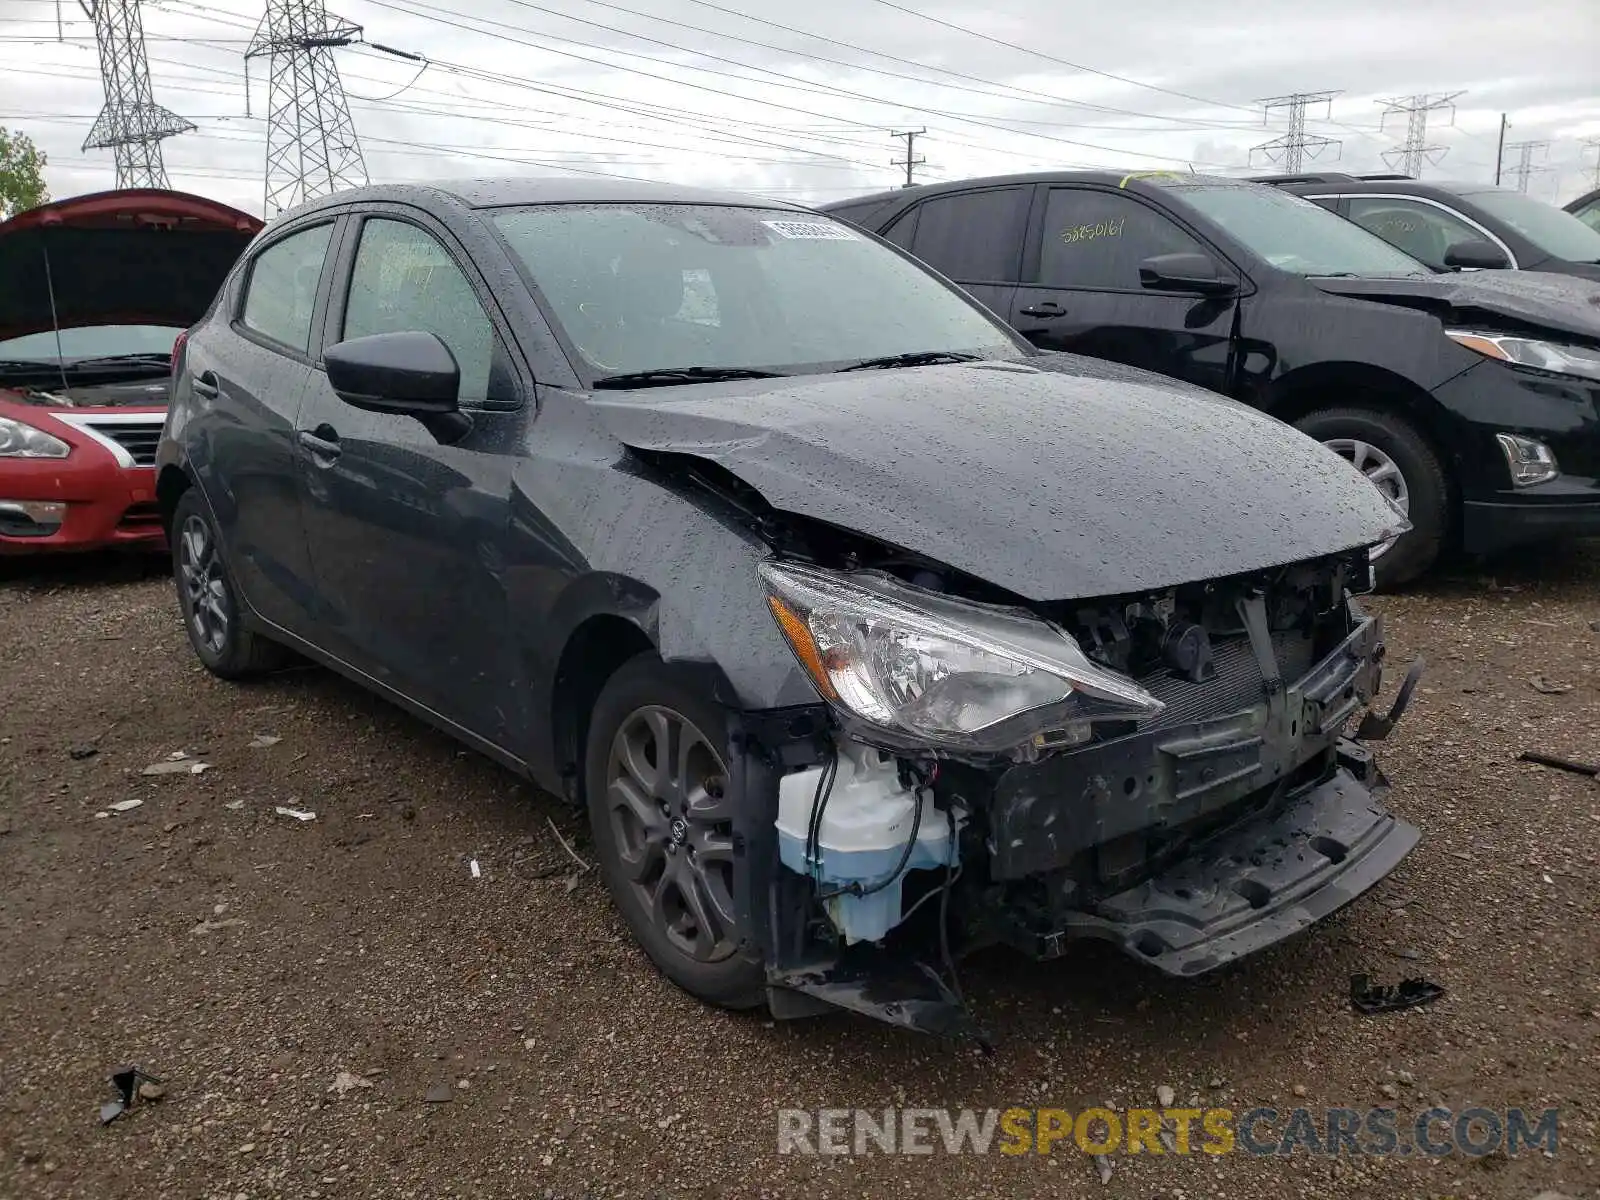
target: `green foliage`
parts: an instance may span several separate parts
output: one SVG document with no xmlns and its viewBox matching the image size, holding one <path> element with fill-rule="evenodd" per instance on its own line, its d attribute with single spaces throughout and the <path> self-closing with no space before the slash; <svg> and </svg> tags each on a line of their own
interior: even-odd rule
<svg viewBox="0 0 1600 1200">
<path fill-rule="evenodd" d="M 0 127 L 0 220 L 42 204 L 49 198 L 42 173 L 47 159 L 26 135 Z"/>
</svg>

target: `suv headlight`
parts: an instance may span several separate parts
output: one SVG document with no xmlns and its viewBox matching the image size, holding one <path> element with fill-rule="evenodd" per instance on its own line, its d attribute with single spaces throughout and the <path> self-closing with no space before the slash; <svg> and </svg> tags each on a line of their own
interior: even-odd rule
<svg viewBox="0 0 1600 1200">
<path fill-rule="evenodd" d="M 33 426 L 12 418 L 0 417 L 0 457 L 25 458 L 49 458 L 54 459 L 67 457 L 71 449 L 69 444 L 50 434 Z"/>
<path fill-rule="evenodd" d="M 880 572 L 841 573 L 797 565 L 767 562 L 758 567 L 780 630 L 822 697 L 836 709 L 896 745 L 1000 754 L 1032 744 L 1069 745 L 1088 741 L 1094 721 L 1147 719 L 1165 707 L 1133 681 L 1091 662 L 1068 634 L 1025 610 L 984 605 L 916 588 Z"/>
<path fill-rule="evenodd" d="M 1600 350 L 1506 335 L 1447 329 L 1446 336 L 1461 345 L 1485 356 L 1519 366 L 1600 381 Z"/>
</svg>

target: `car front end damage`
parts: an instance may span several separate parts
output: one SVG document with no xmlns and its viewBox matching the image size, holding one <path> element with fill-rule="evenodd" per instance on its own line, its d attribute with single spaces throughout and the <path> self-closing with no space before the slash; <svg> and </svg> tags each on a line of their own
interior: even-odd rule
<svg viewBox="0 0 1600 1200">
<path fill-rule="evenodd" d="M 794 1017 L 836 1005 L 931 1033 L 979 1032 L 956 983 L 961 956 L 998 943 L 1047 960 L 1082 938 L 1106 941 L 1168 975 L 1196 976 L 1290 936 L 1355 899 L 1395 868 L 1420 835 L 1384 808 L 1385 783 L 1364 743 L 1385 736 L 1407 701 L 1421 666 L 1413 666 L 1389 715 L 1365 714 L 1380 693 L 1385 652 L 1380 618 L 1365 613 L 1356 597 L 1371 586 L 1365 549 L 1258 572 L 1106 600 L 1022 605 L 950 594 L 961 583 L 929 569 L 835 570 L 777 561 L 762 568 L 779 626 L 825 702 L 813 708 L 740 714 L 730 749 L 734 789 L 747 799 L 738 821 L 735 890 L 747 939 L 767 965 L 772 1011 Z"/>
</svg>

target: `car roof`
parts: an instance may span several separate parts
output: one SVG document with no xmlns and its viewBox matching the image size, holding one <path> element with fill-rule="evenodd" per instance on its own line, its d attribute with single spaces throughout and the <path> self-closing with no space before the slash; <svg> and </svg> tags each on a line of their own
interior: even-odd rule
<svg viewBox="0 0 1600 1200">
<path fill-rule="evenodd" d="M 897 200 L 906 201 L 979 187 L 1016 184 L 1090 183 L 1133 190 L 1173 183 L 1201 186 L 1238 186 L 1250 182 L 1244 179 L 1170 170 L 1155 171 L 1147 170 L 1057 170 L 970 178 L 953 181 L 918 185 L 865 194 L 816 206 L 823 212 Z"/>
<path fill-rule="evenodd" d="M 583 203 L 645 203 L 749 206 L 806 211 L 791 202 L 731 191 L 639 180 L 524 176 L 516 177 L 449 179 L 412 183 L 384 183 L 349 189 L 316 199 L 291 211 L 293 216 L 350 203 L 412 203 L 426 208 L 441 204 L 479 209 L 542 204 Z"/>
</svg>

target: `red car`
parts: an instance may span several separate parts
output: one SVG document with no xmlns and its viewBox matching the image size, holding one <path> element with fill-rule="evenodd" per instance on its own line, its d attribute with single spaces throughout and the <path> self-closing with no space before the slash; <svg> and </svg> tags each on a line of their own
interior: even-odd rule
<svg viewBox="0 0 1600 1200">
<path fill-rule="evenodd" d="M 73 197 L 21 213 L 0 224 L 0 451 L 0 555 L 120 546 L 160 550 L 165 542 L 155 501 L 154 454 L 166 413 L 173 348 L 185 329 L 201 320 L 230 267 L 262 226 L 260 219 L 212 200 L 169 190 L 130 189 Z"/>
</svg>

